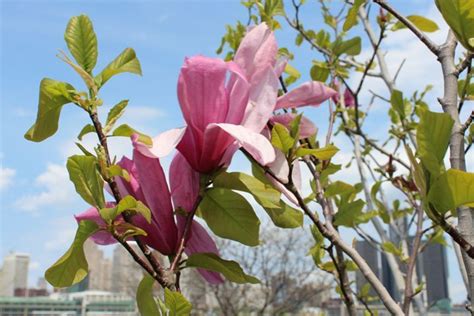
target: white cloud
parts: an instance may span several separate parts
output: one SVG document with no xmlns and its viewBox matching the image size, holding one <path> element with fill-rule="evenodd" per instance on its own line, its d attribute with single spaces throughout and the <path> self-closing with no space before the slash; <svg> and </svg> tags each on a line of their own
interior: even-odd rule
<svg viewBox="0 0 474 316">
<path fill-rule="evenodd" d="M 0 167 L 0 191 L 1 191 L 5 189 L 11 185 L 13 181 L 13 179 L 16 173 L 16 170 L 13 169 Z"/>
<path fill-rule="evenodd" d="M 49 206 L 53 206 L 57 207 L 62 205 L 66 205 L 72 201 L 75 195 L 72 185 L 69 180 L 67 171 L 64 166 L 55 164 L 48 164 L 46 171 L 39 175 L 35 180 L 35 185 L 41 188 L 42 192 L 22 196 L 15 202 L 15 206 L 19 209 L 28 212 L 35 213 L 42 208 Z"/>
</svg>

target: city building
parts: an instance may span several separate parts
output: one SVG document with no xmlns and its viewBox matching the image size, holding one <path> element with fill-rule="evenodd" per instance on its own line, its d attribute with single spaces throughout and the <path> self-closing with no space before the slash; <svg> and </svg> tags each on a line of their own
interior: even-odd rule
<svg viewBox="0 0 474 316">
<path fill-rule="evenodd" d="M 111 289 L 112 272 L 111 271 L 112 264 L 110 258 L 105 258 L 102 250 L 89 238 L 84 244 L 84 250 L 89 267 L 88 282 L 87 289 L 90 289 L 107 291 Z"/>
<path fill-rule="evenodd" d="M 30 259 L 29 254 L 16 253 L 12 252 L 7 255 L 4 259 L 2 267 L 0 271 L 0 296 L 14 296 L 16 289 L 26 289 L 28 286 L 28 270 Z"/>
<path fill-rule="evenodd" d="M 143 276 L 143 270 L 133 259 L 124 247 L 116 246 L 113 253 L 111 273 L 112 273 L 111 291 L 117 293 L 126 293 L 130 295 L 135 295 L 136 289 Z M 130 246 L 138 253 L 142 253 L 136 243 L 130 243 Z"/>
<path fill-rule="evenodd" d="M 112 316 L 138 316 L 136 309 L 134 298 L 128 296 L 102 291 L 85 291 L 78 293 L 56 293 L 48 297 L 0 297 L 0 315 L 5 316 L 34 316 L 41 315 L 56 316 L 101 316 L 105 315 Z"/>
<path fill-rule="evenodd" d="M 445 301 L 449 301 L 448 279 L 448 270 L 445 246 L 431 242 L 419 256 L 416 267 L 416 276 L 419 282 L 423 282 L 426 284 L 424 293 L 418 295 L 423 295 L 427 298 L 428 306 L 433 306 L 437 305 L 442 306 L 446 305 Z M 400 301 L 401 297 L 396 287 L 392 272 L 389 266 L 385 255 L 370 245 L 366 240 L 356 242 L 356 248 L 361 255 L 367 262 L 376 275 L 380 278 L 390 294 L 396 301 Z M 357 271 L 356 278 L 356 286 L 359 291 L 367 282 L 361 273 Z M 375 296 L 373 290 L 370 295 Z"/>
</svg>

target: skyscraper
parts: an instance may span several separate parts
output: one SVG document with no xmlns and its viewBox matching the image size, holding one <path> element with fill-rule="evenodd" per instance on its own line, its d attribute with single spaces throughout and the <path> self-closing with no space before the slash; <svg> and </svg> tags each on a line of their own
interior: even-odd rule
<svg viewBox="0 0 474 316">
<path fill-rule="evenodd" d="M 416 274 L 419 283 L 424 280 L 428 305 L 432 305 L 441 300 L 449 299 L 449 294 L 447 278 L 448 278 L 448 271 L 446 253 L 444 246 L 436 243 L 430 243 L 418 257 L 416 268 Z M 401 296 L 396 287 L 393 275 L 385 255 L 381 253 L 370 245 L 366 240 L 361 241 L 357 241 L 356 249 L 366 261 L 375 274 L 381 279 L 383 284 L 386 288 L 394 300 L 401 301 Z M 357 289 L 360 290 L 366 282 L 364 276 L 359 272 L 356 273 L 356 281 Z M 413 238 L 410 238 L 408 247 L 411 248 L 411 242 Z M 402 263 L 401 270 L 405 272 L 405 267 Z M 376 295 L 371 290 L 370 295 Z"/>
<path fill-rule="evenodd" d="M 89 268 L 89 272 L 88 289 L 101 290 L 107 291 L 111 289 L 111 278 L 112 276 L 110 259 L 104 257 L 104 252 L 90 239 L 85 242 L 84 247 L 86 258 L 88 262 Z"/>
<path fill-rule="evenodd" d="M 28 286 L 28 270 L 30 258 L 28 254 L 16 253 L 9 253 L 4 259 L 2 267 L 0 271 L 0 296 L 14 296 L 15 289 L 26 289 Z"/>
<path fill-rule="evenodd" d="M 447 283 L 448 272 L 447 261 L 445 248 L 442 244 L 432 243 L 426 247 L 425 251 L 421 254 L 422 260 L 423 273 L 425 278 L 428 301 L 429 306 L 444 299 L 449 299 L 448 281 Z"/>
<path fill-rule="evenodd" d="M 133 259 L 124 247 L 118 245 L 114 250 L 112 264 L 112 275 L 111 288 L 112 292 L 133 295 L 135 295 L 136 289 L 143 276 L 143 270 Z M 138 253 L 142 254 L 136 243 L 129 243 L 132 248 Z"/>
<path fill-rule="evenodd" d="M 377 249 L 372 246 L 367 240 L 363 240 L 361 241 L 357 241 L 356 245 L 356 249 L 365 260 L 369 266 L 379 279 L 382 275 L 381 270 L 381 262 L 380 255 Z M 356 283 L 357 289 L 359 292 L 367 282 L 365 278 L 360 271 L 356 271 Z M 375 291 L 371 288 L 368 295 L 374 296 L 376 295 Z"/>
</svg>

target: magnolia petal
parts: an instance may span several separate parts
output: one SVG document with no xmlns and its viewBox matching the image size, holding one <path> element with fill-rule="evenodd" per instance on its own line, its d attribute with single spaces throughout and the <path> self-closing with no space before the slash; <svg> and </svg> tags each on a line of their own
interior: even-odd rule
<svg viewBox="0 0 474 316">
<path fill-rule="evenodd" d="M 278 58 L 274 68 L 274 71 L 277 77 L 280 77 L 284 71 L 288 62 L 288 57 L 284 56 Z"/>
<path fill-rule="evenodd" d="M 183 115 L 187 125 L 203 131 L 209 123 L 220 122 L 224 122 L 228 111 L 228 94 L 226 90 L 226 84 L 229 68 L 229 64 L 220 59 L 201 56 L 195 56 L 186 58 L 178 79 L 178 98 Z"/>
<path fill-rule="evenodd" d="M 98 211 L 95 207 L 92 207 L 79 214 L 74 216 L 78 223 L 83 220 L 89 220 L 94 222 L 100 227 L 105 228 L 107 225 L 100 215 Z M 116 239 L 107 231 L 99 231 L 92 235 L 91 238 L 96 244 L 103 245 L 108 245 L 112 244 L 117 243 Z M 116 203 L 107 202 L 105 207 L 114 207 Z"/>
<path fill-rule="evenodd" d="M 317 133 L 317 127 L 313 124 L 314 123 L 303 115 L 301 118 L 299 129 L 300 129 L 300 139 L 307 138 Z M 273 123 L 279 123 L 285 126 L 290 130 L 290 123 L 295 119 L 297 115 L 292 113 L 283 113 L 285 114 L 280 114 L 272 116 L 273 117 L 269 120 Z"/>
<path fill-rule="evenodd" d="M 291 108 L 310 105 L 316 106 L 336 95 L 337 95 L 337 92 L 320 82 L 314 81 L 303 83 L 303 84 L 284 95 L 278 98 L 275 110 L 285 108 Z"/>
<path fill-rule="evenodd" d="M 138 179 L 139 178 L 137 169 L 134 162 L 130 159 L 124 156 L 118 163 L 118 165 L 128 172 L 129 176 L 129 182 L 123 178 L 119 176 L 115 176 L 115 181 L 122 197 L 130 195 L 146 204 L 146 201 L 140 186 Z"/>
<path fill-rule="evenodd" d="M 177 229 L 174 219 L 170 193 L 167 184 L 159 159 L 155 158 L 150 158 L 142 154 L 135 148 L 133 160 L 136 166 L 139 178 L 140 186 L 146 201 L 146 205 L 151 209 L 153 223 L 156 227 L 154 231 L 148 232 L 149 235 L 153 233 L 153 237 L 162 242 L 153 246 L 166 255 L 173 254 L 177 243 Z"/>
<path fill-rule="evenodd" d="M 147 145 L 143 144 L 138 141 L 138 135 L 132 135 L 132 141 L 136 149 L 141 153 L 146 156 L 152 158 L 160 158 L 164 157 L 168 155 L 174 150 L 185 134 L 186 128 L 184 127 L 169 130 L 162 133 L 153 138 L 153 144 L 150 148 Z"/>
<path fill-rule="evenodd" d="M 245 111 L 245 115 L 241 124 L 243 126 L 255 132 L 260 133 L 261 131 L 266 125 L 268 121 L 273 114 L 277 100 L 278 94 L 279 81 L 272 68 L 269 66 L 262 71 L 256 74 L 251 86 L 249 102 Z"/>
<path fill-rule="evenodd" d="M 189 238 L 186 245 L 185 252 L 188 256 L 194 253 L 212 253 L 219 254 L 217 247 L 214 241 L 208 233 L 205 228 L 200 225 L 197 221 L 193 220 L 192 224 Z M 208 282 L 212 284 L 219 284 L 224 282 L 224 280 L 220 273 L 210 271 L 203 269 L 198 269 L 198 271 L 204 278 Z M 179 224 L 184 225 L 185 221 L 184 217 L 180 216 L 181 220 L 177 219 Z"/>
<path fill-rule="evenodd" d="M 230 135 L 236 140 L 238 144 L 249 152 L 256 161 L 263 165 L 267 165 L 275 160 L 275 152 L 269 140 L 262 135 L 254 132 L 243 126 L 223 123 L 219 124 L 211 124 L 208 128 L 219 128 L 221 129 Z"/>
<path fill-rule="evenodd" d="M 244 36 L 234 57 L 234 61 L 244 70 L 248 79 L 252 78 L 254 74 L 260 71 L 264 68 L 268 66 L 274 67 L 275 66 L 278 49 L 274 34 L 265 23 L 262 23 L 253 28 Z"/>
<path fill-rule="evenodd" d="M 200 177 L 199 173 L 193 170 L 182 154 L 178 152 L 173 159 L 170 166 L 169 176 L 170 182 L 171 194 L 174 204 L 174 209 L 182 208 L 186 211 L 190 212 L 194 206 L 199 194 L 200 181 Z"/>
</svg>

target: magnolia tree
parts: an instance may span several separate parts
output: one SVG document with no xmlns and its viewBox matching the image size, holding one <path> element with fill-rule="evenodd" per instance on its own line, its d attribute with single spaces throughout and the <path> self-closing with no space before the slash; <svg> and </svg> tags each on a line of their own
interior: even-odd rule
<svg viewBox="0 0 474 316">
<path fill-rule="evenodd" d="M 99 141 L 92 152 L 77 143 L 83 154 L 68 157 L 67 169 L 77 192 L 91 207 L 75 217 L 79 227 L 70 249 L 46 271 L 46 278 L 55 288 L 68 287 L 84 279 L 89 271 L 82 244 L 89 238 L 102 245 L 120 243 L 143 269 L 145 275 L 137 289 L 137 304 L 142 315 L 188 315 L 193 308 L 181 293 L 180 277 L 183 270 L 196 269 L 205 281 L 215 286 L 224 282 L 259 283 L 257 278 L 246 273 L 237 262 L 220 256 L 214 237 L 229 239 L 250 247 L 258 247 L 260 222 L 250 202 L 238 192 L 248 193 L 264 210 L 275 226 L 289 230 L 303 226 L 315 241 L 307 250 L 314 260 L 314 270 L 321 269 L 331 274 L 349 315 L 356 315 L 358 308 L 374 315 L 370 301 L 378 300 L 391 314 L 426 313 L 429 306 L 422 296 L 423 282 L 417 279 L 416 266 L 419 256 L 430 243 L 446 243 L 445 234 L 452 240 L 469 299 L 474 295 L 474 200 L 474 174 L 467 172 L 465 158 L 471 146 L 474 133 L 472 112 L 465 110 L 474 96 L 474 85 L 470 83 L 474 43 L 474 0 L 436 0 L 436 5 L 450 28 L 445 41 L 438 45 L 428 35 L 439 28 L 435 22 L 418 15 L 404 16 L 387 0 L 319 1 L 320 10 L 310 14 L 323 16 L 324 23 L 317 30 L 306 27 L 299 15 L 306 9 L 305 1 L 252 0 L 242 3 L 248 13 L 248 21 L 228 27 L 217 53 L 227 52 L 224 59 L 195 56 L 184 60 L 177 85 L 178 100 L 187 127 L 170 130 L 152 138 L 125 124 L 115 127 L 129 103 L 125 99 L 111 109 L 104 122 L 96 110 L 103 104 L 99 91 L 113 77 L 124 72 L 142 74 L 134 49 L 127 48 L 100 72 L 94 70 L 98 57 L 97 40 L 91 21 L 84 15 L 72 17 L 64 34 L 70 55 L 61 51 L 59 57 L 83 79 L 86 88 L 77 89 L 69 83 L 46 78 L 41 81 L 37 120 L 24 137 L 39 143 L 57 132 L 62 105 L 73 104 L 83 109 L 90 122 L 79 132 L 79 139 L 87 133 L 95 133 Z M 439 63 L 439 77 L 432 79 L 444 82 L 444 91 L 436 91 L 443 112 L 431 112 L 439 106 L 424 101 L 428 89 L 423 87 L 409 97 L 396 88 L 398 72 L 390 73 L 383 47 L 384 39 L 396 32 L 411 32 Z M 400 299 L 393 298 L 355 246 L 341 238 L 340 227 L 352 230 L 386 256 Z M 338 133 L 347 139 L 359 174 L 361 182 L 352 184 L 330 179 L 346 169 L 330 161 L 339 150 L 333 144 L 333 136 Z M 293 55 L 290 48 L 279 48 L 275 37 L 282 28 L 294 31 L 295 45 L 306 45 L 314 51 L 313 67 L 298 70 L 291 66 Z M 364 130 L 365 119 L 375 102 L 389 103 L 387 132 L 369 136 Z M 300 111 L 303 106 L 329 107 L 328 130 L 317 133 L 317 127 Z M 133 156 L 117 159 L 109 154 L 108 139 L 114 136 L 130 137 Z M 228 171 L 232 158 L 239 150 L 251 164 L 252 174 Z M 387 89 L 383 95 L 374 94 L 369 102 L 360 97 L 362 91 L 370 90 L 366 83 L 368 77 L 382 81 Z M 356 290 L 350 272 L 356 270 L 366 279 L 368 286 Z M 160 160 L 175 150 L 167 182 Z M 360 57 L 362 37 L 370 43 L 372 49 L 367 59 Z M 301 72 L 308 73 L 312 80 L 293 87 Z M 386 189 L 396 190 L 401 197 L 391 201 L 387 195 Z M 155 297 L 153 288 L 158 285 L 164 289 L 164 297 Z M 302 186 L 311 187 L 311 194 L 303 194 Z M 140 251 L 129 245 L 130 240 L 136 242 Z M 371 224 L 376 234 L 365 231 Z"/>
</svg>

